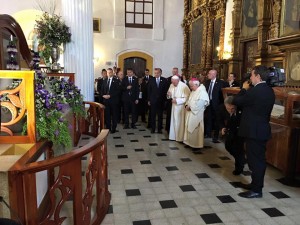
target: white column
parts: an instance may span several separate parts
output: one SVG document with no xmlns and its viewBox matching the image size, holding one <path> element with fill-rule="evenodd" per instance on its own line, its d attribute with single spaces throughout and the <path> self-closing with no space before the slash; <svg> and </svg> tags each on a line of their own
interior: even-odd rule
<svg viewBox="0 0 300 225">
<path fill-rule="evenodd" d="M 80 88 L 85 100 L 92 101 L 94 100 L 94 84 L 93 51 L 93 21 L 92 0 L 61 0 L 62 12 L 62 16 L 68 26 L 70 27 L 72 36 L 71 37 L 71 42 L 66 45 L 64 53 L 64 64 L 65 72 L 70 73 L 75 72 L 75 81 L 76 85 Z"/>
</svg>

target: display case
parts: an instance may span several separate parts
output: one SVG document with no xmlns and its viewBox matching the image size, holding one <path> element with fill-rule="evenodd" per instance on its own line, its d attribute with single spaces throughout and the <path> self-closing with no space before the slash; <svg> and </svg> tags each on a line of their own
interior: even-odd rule
<svg viewBox="0 0 300 225">
<path fill-rule="evenodd" d="M 275 103 L 271 115 L 271 121 L 270 121 L 272 132 L 272 139 L 268 140 L 267 147 L 266 158 L 268 163 L 273 166 L 279 169 L 283 172 L 286 177 L 294 177 L 300 173 L 300 151 L 300 87 L 273 87 L 274 92 L 276 97 Z M 229 95 L 236 95 L 241 90 L 238 88 L 224 88 L 223 91 L 224 98 Z"/>
</svg>

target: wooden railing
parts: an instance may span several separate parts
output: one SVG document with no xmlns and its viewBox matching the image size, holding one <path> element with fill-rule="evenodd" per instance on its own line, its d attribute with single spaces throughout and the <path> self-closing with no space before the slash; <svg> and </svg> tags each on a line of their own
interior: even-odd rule
<svg viewBox="0 0 300 225">
<path fill-rule="evenodd" d="M 89 104 L 88 117 L 80 122 L 82 126 L 81 132 L 96 137 L 86 145 L 61 156 L 53 157 L 53 150 L 50 142 L 38 143 L 13 166 L 9 172 L 10 196 L 10 203 L 12 208 L 16 213 L 24 225 L 60 225 L 67 217 L 72 220 L 74 225 L 93 225 L 100 224 L 107 213 L 110 201 L 110 194 L 108 190 L 107 161 L 107 140 L 108 130 L 103 130 L 104 120 L 103 106 L 97 103 L 91 102 L 85 102 L 85 104 Z M 45 171 L 47 175 L 47 190 L 40 204 L 37 201 L 37 183 L 37 173 Z M 62 214 L 66 206 L 73 209 L 70 215 L 64 216 Z M 87 157 L 87 163 L 86 168 L 82 161 L 82 157 Z M 44 160 L 38 161 L 43 156 Z M 84 176 L 81 175 L 84 170 Z"/>
</svg>

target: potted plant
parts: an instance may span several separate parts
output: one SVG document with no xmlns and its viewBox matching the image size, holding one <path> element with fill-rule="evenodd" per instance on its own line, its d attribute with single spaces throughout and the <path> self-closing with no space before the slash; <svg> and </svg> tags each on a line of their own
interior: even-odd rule
<svg viewBox="0 0 300 225">
<path fill-rule="evenodd" d="M 51 14 L 44 12 L 42 16 L 36 21 L 36 28 L 38 35 L 39 41 L 43 48 L 44 55 L 50 54 L 52 61 L 51 70 L 56 71 L 60 70 L 60 66 L 57 62 L 59 58 L 60 52 L 60 46 L 67 43 L 71 41 L 71 36 L 70 29 L 61 18 L 61 17 L 55 14 Z"/>
</svg>

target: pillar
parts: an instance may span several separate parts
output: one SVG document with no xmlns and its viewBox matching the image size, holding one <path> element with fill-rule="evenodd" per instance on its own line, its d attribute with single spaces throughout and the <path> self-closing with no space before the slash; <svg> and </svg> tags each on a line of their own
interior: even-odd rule
<svg viewBox="0 0 300 225">
<path fill-rule="evenodd" d="M 68 73 L 75 72 L 75 81 L 76 85 L 80 88 L 83 95 L 85 101 L 94 101 L 94 79 L 93 56 L 93 19 L 92 0 L 61 0 L 62 16 L 66 23 L 70 28 L 72 36 L 71 37 L 71 43 L 69 43 L 65 46 L 64 55 L 64 71 Z"/>
</svg>

